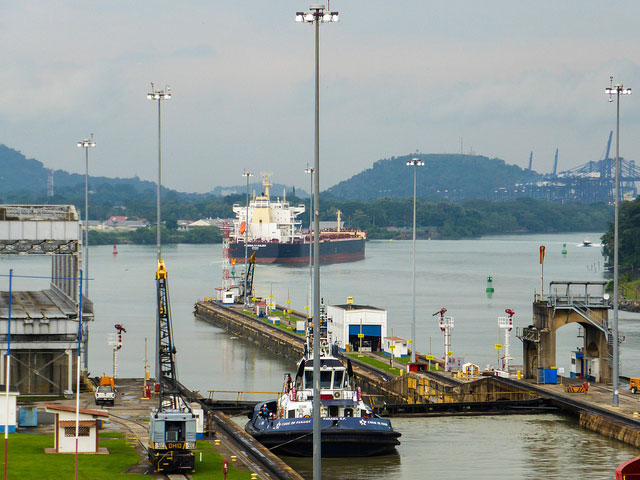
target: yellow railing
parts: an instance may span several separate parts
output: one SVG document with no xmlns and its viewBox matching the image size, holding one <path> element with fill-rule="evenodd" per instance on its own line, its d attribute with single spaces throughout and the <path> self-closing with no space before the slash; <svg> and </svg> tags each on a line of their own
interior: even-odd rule
<svg viewBox="0 0 640 480">
<path fill-rule="evenodd" d="M 214 393 L 229 394 L 236 394 L 236 398 L 235 401 L 242 401 L 245 394 L 261 394 L 274 395 L 278 395 L 282 392 L 268 391 L 251 391 L 229 390 L 208 390 L 210 400 L 214 399 Z"/>
</svg>

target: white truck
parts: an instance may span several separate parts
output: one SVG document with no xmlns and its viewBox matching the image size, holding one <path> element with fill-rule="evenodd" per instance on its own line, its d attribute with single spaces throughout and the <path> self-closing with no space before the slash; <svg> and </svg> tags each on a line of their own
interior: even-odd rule
<svg viewBox="0 0 640 480">
<path fill-rule="evenodd" d="M 116 392 L 113 377 L 103 376 L 100 380 L 100 385 L 96 388 L 95 395 L 95 404 L 97 405 L 101 404 L 103 405 L 107 404 L 114 405 L 116 396 Z"/>
</svg>

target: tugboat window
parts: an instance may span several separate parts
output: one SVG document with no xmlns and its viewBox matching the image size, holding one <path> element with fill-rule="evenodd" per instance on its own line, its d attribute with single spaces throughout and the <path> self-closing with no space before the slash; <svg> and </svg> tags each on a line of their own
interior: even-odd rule
<svg viewBox="0 0 640 480">
<path fill-rule="evenodd" d="M 323 371 L 321 372 L 320 383 L 320 388 L 328 389 L 331 388 L 331 378 L 332 372 L 330 371 Z"/>
<path fill-rule="evenodd" d="M 307 370 L 309 371 L 305 371 L 305 389 L 312 389 L 313 387 L 313 371 Z"/>
<path fill-rule="evenodd" d="M 341 371 L 336 371 L 334 374 L 333 387 L 334 389 L 338 389 L 342 387 L 343 372 Z"/>
<path fill-rule="evenodd" d="M 347 417 L 353 417 L 353 410 L 350 408 L 345 408 L 344 411 L 344 416 Z"/>
<path fill-rule="evenodd" d="M 337 417 L 339 413 L 339 407 L 337 406 L 330 406 L 329 409 L 329 417 Z"/>
</svg>

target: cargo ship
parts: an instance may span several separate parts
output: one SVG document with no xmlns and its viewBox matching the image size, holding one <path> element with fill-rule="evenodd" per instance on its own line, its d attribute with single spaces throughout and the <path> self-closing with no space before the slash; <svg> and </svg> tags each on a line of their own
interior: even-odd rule
<svg viewBox="0 0 640 480">
<path fill-rule="evenodd" d="M 247 257 L 256 251 L 256 264 L 308 264 L 311 252 L 310 245 L 313 241 L 313 235 L 307 230 L 302 229 L 302 222 L 297 217 L 305 212 L 305 206 L 301 204 L 294 206 L 287 203 L 285 191 L 282 198 L 276 197 L 275 201 L 270 198 L 271 174 L 262 174 L 262 184 L 264 191 L 258 196 L 254 195 L 248 205 L 233 204 L 233 211 L 236 216 L 232 230 L 229 234 L 229 258 L 236 263 L 243 263 L 245 258 L 245 236 L 247 245 Z M 365 254 L 366 232 L 359 230 L 341 228 L 340 212 L 338 212 L 337 228 L 321 230 L 319 235 L 320 247 L 320 263 L 325 264 L 355 261 L 364 259 Z"/>
</svg>

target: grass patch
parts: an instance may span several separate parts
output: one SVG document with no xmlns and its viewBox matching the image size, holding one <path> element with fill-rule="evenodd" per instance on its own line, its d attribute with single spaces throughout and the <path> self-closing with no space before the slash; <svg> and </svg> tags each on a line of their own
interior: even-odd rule
<svg viewBox="0 0 640 480">
<path fill-rule="evenodd" d="M 75 454 L 45 454 L 44 449 L 53 447 L 53 435 L 18 434 L 9 434 L 7 470 L 9 479 L 18 479 L 22 480 L 52 478 L 74 478 Z M 138 479 L 149 478 L 144 475 L 129 474 L 121 473 L 139 462 L 139 457 L 134 448 L 126 444 L 125 440 L 100 440 L 99 446 L 109 449 L 110 455 L 90 455 L 84 454 L 78 456 L 78 477 L 82 479 L 100 480 L 117 479 Z M 0 454 L 4 456 L 4 442 L 0 446 Z"/>
<path fill-rule="evenodd" d="M 270 322 L 267 318 L 257 317 L 252 311 L 244 310 L 243 311 L 244 314 L 250 316 L 255 319 L 262 322 L 278 328 L 287 332 L 295 334 L 304 338 L 305 334 L 301 333 L 295 331 L 295 322 L 298 320 L 294 318 L 291 320 L 292 324 L 291 328 L 288 324 L 288 319 L 283 315 L 287 315 L 277 311 L 273 311 L 269 314 L 274 314 L 279 317 L 287 320 L 287 323 L 280 322 L 279 324 L 274 324 Z"/>
<path fill-rule="evenodd" d="M 191 475 L 196 479 L 204 479 L 223 478 L 222 474 L 223 458 L 208 441 L 202 440 L 197 442 L 195 454 L 195 472 Z M 251 472 L 239 470 L 234 467 L 234 463 L 229 460 L 229 471 L 227 475 L 227 480 L 245 480 L 251 478 Z M 202 452 L 202 462 L 200 462 L 200 452 Z"/>
<path fill-rule="evenodd" d="M 99 437 L 102 438 L 125 438 L 125 434 L 121 432 L 109 431 L 103 431 L 99 432 Z"/>
<path fill-rule="evenodd" d="M 391 368 L 388 361 L 386 362 L 364 355 L 362 357 L 358 357 L 358 353 L 346 353 L 346 355 L 357 360 L 385 371 L 386 372 L 393 375 L 398 376 L 402 374 L 401 371 L 406 370 L 403 368 Z"/>
</svg>

